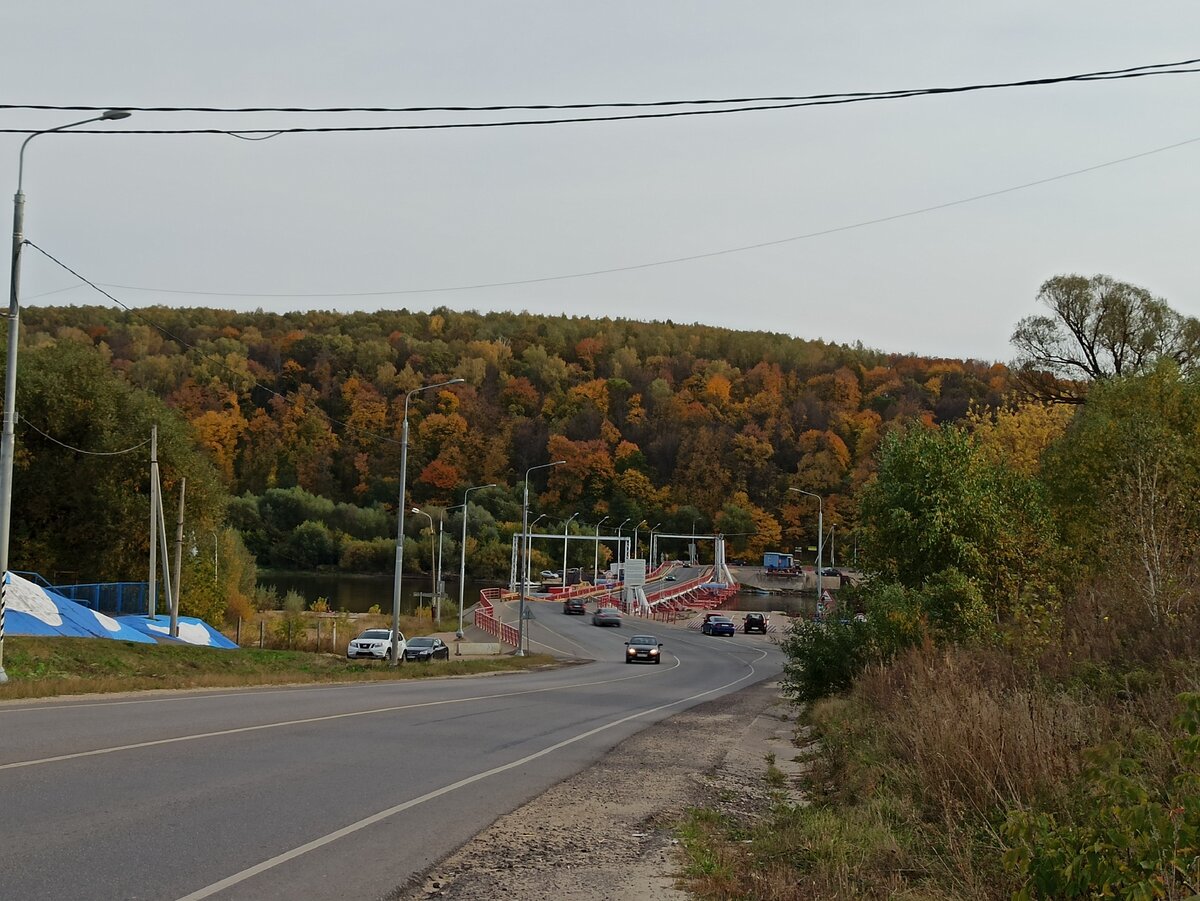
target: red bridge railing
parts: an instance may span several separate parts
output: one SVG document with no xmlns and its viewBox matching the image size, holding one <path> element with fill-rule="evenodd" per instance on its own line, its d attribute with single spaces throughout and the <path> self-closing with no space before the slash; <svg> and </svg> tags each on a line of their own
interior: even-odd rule
<svg viewBox="0 0 1200 901">
<path fill-rule="evenodd" d="M 496 588 L 481 589 L 479 603 L 474 612 L 474 625 L 483 631 L 498 638 L 500 642 L 519 648 L 520 635 L 516 627 L 500 621 L 496 614 L 494 604 L 502 595 L 501 590 Z"/>
</svg>

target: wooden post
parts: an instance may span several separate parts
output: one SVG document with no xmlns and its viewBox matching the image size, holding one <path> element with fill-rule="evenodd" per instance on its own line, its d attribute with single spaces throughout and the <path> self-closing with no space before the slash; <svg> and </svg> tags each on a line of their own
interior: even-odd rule
<svg viewBox="0 0 1200 901">
<path fill-rule="evenodd" d="M 262 649 L 264 648 L 265 633 L 265 621 L 260 619 L 260 624 L 259 648 Z"/>
<path fill-rule="evenodd" d="M 241 638 L 242 620 L 240 615 L 237 622 L 236 631 L 236 635 L 235 642 L 240 648 L 241 642 Z"/>
</svg>

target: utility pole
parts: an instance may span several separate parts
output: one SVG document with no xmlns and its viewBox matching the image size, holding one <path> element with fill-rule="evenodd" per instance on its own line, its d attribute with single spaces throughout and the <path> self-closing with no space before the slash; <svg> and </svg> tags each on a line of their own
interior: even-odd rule
<svg viewBox="0 0 1200 901">
<path fill-rule="evenodd" d="M 148 588 L 148 619 L 154 619 L 156 611 L 157 579 L 157 552 L 158 471 L 157 450 L 157 425 L 152 425 L 150 480 L 150 517 L 149 521 L 150 535 L 149 583 Z"/>
<path fill-rule="evenodd" d="M 179 507 L 175 547 L 173 597 L 173 602 L 171 610 L 171 633 L 172 637 L 178 637 L 178 622 L 180 601 L 182 552 L 184 519 L 184 506 L 186 483 L 186 478 L 181 478 Z"/>
</svg>

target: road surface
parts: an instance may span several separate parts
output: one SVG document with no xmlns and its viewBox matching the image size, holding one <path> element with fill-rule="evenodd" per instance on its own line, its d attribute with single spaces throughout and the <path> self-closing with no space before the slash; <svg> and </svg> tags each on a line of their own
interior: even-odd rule
<svg viewBox="0 0 1200 901">
<path fill-rule="evenodd" d="M 779 674 L 782 655 L 769 639 L 756 635 L 717 639 L 662 624 L 628 620 L 621 629 L 593 627 L 589 616 L 565 616 L 557 603 L 533 602 L 532 649 L 595 662 L 515 675 L 291 688 L 185 692 L 0 704 L 0 899 L 265 899 L 382 898 L 452 851 L 496 819 L 609 753 L 623 739 L 667 716 Z M 662 665 L 624 666 L 624 640 L 636 631 L 657 634 L 665 645 Z"/>
</svg>

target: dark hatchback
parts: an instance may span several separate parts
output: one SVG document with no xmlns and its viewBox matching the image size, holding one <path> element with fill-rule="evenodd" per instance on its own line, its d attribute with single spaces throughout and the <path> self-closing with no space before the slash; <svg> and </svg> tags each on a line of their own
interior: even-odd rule
<svg viewBox="0 0 1200 901">
<path fill-rule="evenodd" d="M 582 615 L 586 614 L 586 604 L 583 598 L 567 598 L 563 604 L 563 614 Z"/>
<path fill-rule="evenodd" d="M 626 642 L 626 653 L 625 657 L 626 663 L 647 662 L 657 664 L 661 662 L 661 651 L 662 645 L 655 636 L 645 635 L 636 635 Z"/>
<path fill-rule="evenodd" d="M 760 632 L 765 635 L 768 630 L 768 619 L 765 614 L 752 612 L 745 615 L 743 622 L 743 631 L 747 634 L 751 632 Z"/>
</svg>

